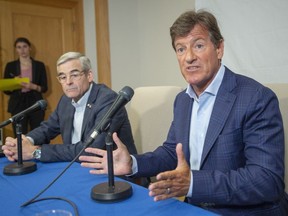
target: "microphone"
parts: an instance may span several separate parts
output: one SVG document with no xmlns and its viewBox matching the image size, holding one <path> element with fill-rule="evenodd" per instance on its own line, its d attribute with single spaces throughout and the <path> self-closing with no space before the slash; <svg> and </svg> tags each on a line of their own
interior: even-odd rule
<svg viewBox="0 0 288 216">
<path fill-rule="evenodd" d="M 110 127 L 110 132 L 108 132 L 105 140 L 106 144 L 107 155 L 108 171 L 108 179 L 109 177 L 108 183 L 106 182 L 99 184 L 95 186 L 91 189 L 91 198 L 97 201 L 104 202 L 111 202 L 118 201 L 129 198 L 132 194 L 133 191 L 131 186 L 129 183 L 120 181 L 114 182 L 113 158 L 113 143 L 112 134 L 113 132 Z M 107 131 L 111 123 L 111 119 L 118 110 L 123 107 L 126 103 L 130 101 L 134 94 L 134 90 L 126 85 L 122 90 L 120 90 L 118 96 L 107 112 L 96 127 L 86 142 L 86 146 L 90 145 L 96 137 L 98 135 L 103 132 Z M 112 129 L 115 130 L 115 128 Z"/>
<path fill-rule="evenodd" d="M 45 110 L 47 106 L 47 102 L 44 100 L 40 100 L 35 103 L 35 104 L 28 108 L 13 116 L 7 120 L 1 123 L 0 124 L 0 128 L 1 128 L 13 122 L 21 120 L 24 116 L 36 111 L 41 110 Z"/>
<path fill-rule="evenodd" d="M 91 190 L 90 197 L 94 200 L 102 202 L 117 202 L 128 198 L 132 195 L 133 191 L 132 187 L 128 182 L 120 181 L 114 181 L 113 157 L 113 144 L 112 133 L 108 132 L 105 140 L 106 144 L 107 157 L 108 171 L 108 182 L 101 183 L 97 185 L 94 186 Z"/>
<path fill-rule="evenodd" d="M 118 111 L 119 110 L 130 101 L 134 94 L 134 90 L 130 87 L 128 86 L 124 86 L 119 92 L 118 96 L 107 112 L 96 127 L 90 136 L 90 138 L 86 146 L 88 146 L 97 136 L 98 135 L 109 128 L 111 119 Z"/>
</svg>

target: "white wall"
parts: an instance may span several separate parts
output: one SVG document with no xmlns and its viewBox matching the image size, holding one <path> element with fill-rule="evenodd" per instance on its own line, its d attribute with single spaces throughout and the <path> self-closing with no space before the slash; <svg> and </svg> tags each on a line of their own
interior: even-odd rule
<svg viewBox="0 0 288 216">
<path fill-rule="evenodd" d="M 169 30 L 170 27 L 177 17 L 183 12 L 190 9 L 194 9 L 194 0 L 141 0 L 109 0 L 109 17 L 110 33 L 111 65 L 112 88 L 117 91 L 127 84 L 133 88 L 141 86 L 154 85 L 177 85 L 186 87 L 186 83 L 182 77 L 179 69 L 174 50 L 171 45 Z"/>
<path fill-rule="evenodd" d="M 159 85 L 176 85 L 186 87 L 186 83 L 182 77 L 179 69 L 174 50 L 171 45 L 169 30 L 170 27 L 177 17 L 183 12 L 190 9 L 194 9 L 194 0 L 127 0 L 109 0 L 109 24 L 110 42 L 111 64 L 111 75 L 112 89 L 118 92 L 122 87 L 127 85 L 135 88 L 140 86 Z M 84 21 L 85 43 L 85 54 L 90 58 L 94 72 L 94 79 L 97 83 L 97 76 L 96 39 L 96 33 L 94 19 L 95 15 L 94 6 L 94 0 L 84 0 Z"/>
<path fill-rule="evenodd" d="M 90 59 L 92 68 L 94 73 L 94 81 L 96 82 L 98 81 L 97 70 L 97 63 L 96 44 L 96 32 L 95 17 L 95 13 L 94 0 L 85 0 L 83 1 L 84 19 L 84 31 L 85 51 L 85 55 Z"/>
<path fill-rule="evenodd" d="M 253 78 L 262 83 L 288 83 L 288 17 L 287 13 L 288 9 L 288 1 L 286 0 L 234 0 L 196 0 L 196 9 L 203 8 L 212 12 L 218 20 L 225 43 L 223 63 L 236 72 Z"/>
<path fill-rule="evenodd" d="M 111 78 L 112 88 L 117 91 L 121 89 L 122 87 L 127 85 L 133 88 L 141 83 L 140 76 L 140 64 L 139 53 L 140 49 L 138 45 L 139 38 L 138 25 L 138 16 L 137 5 L 138 1 L 132 0 L 109 0 L 109 24 L 110 44 L 111 66 Z"/>
<path fill-rule="evenodd" d="M 177 17 L 183 12 L 189 9 L 200 8 L 205 8 L 213 12 L 218 19 L 225 41 L 225 50 L 223 62 L 234 71 L 251 77 L 263 83 L 288 83 L 288 17 L 286 13 L 288 6 L 288 0 L 255 0 L 251 1 L 225 0 L 123 0 L 109 0 L 109 22 L 111 57 L 111 70 L 112 88 L 117 91 L 127 84 L 133 88 L 141 86 L 154 85 L 177 85 L 186 87 L 186 83 L 181 76 L 174 51 L 171 46 L 169 28 Z M 94 0 L 84 0 L 85 28 L 85 45 L 86 53 L 90 58 L 97 74 L 95 31 L 95 24 L 90 22 L 94 19 Z M 253 37 L 253 31 L 257 33 Z"/>
</svg>

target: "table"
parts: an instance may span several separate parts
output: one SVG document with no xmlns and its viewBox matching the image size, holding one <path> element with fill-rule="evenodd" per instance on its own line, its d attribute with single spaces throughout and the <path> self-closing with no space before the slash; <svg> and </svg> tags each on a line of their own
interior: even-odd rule
<svg viewBox="0 0 288 216">
<path fill-rule="evenodd" d="M 46 191 L 38 198 L 42 198 L 51 196 L 64 197 L 72 201 L 77 205 L 80 216 L 90 216 L 94 215 L 103 216 L 105 215 L 110 216 L 136 216 L 140 215 L 159 216 L 179 215 L 183 216 L 190 215 L 205 216 L 216 215 L 198 207 L 185 203 L 173 198 L 164 201 L 154 202 L 152 197 L 148 196 L 148 190 L 145 188 L 136 184 L 130 183 L 133 189 L 133 193 L 131 197 L 125 200 L 119 202 L 109 203 L 103 203 L 93 200 L 90 196 L 91 190 L 94 186 L 107 181 L 107 175 L 93 175 L 89 174 L 89 169 L 81 167 L 79 163 L 73 163 L 71 167 Z M 1 171 L 0 178 L 0 216 L 14 216 L 23 215 L 32 216 L 39 212 L 52 209 L 64 209 L 73 212 L 72 206 L 61 200 L 47 200 L 35 203 L 24 207 L 19 207 L 24 203 L 31 199 L 53 181 L 55 177 L 59 175 L 67 166 L 68 162 L 46 163 L 37 162 L 37 170 L 28 174 L 12 176 L 3 175 L 3 168 L 7 165 L 13 163 L 4 158 L 0 158 L 0 167 Z M 119 178 L 115 178 L 115 181 L 125 181 Z"/>
</svg>

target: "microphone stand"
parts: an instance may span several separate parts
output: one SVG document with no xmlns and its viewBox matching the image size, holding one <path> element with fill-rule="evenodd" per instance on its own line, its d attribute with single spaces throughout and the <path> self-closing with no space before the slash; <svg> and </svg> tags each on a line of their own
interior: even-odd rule
<svg viewBox="0 0 288 216">
<path fill-rule="evenodd" d="M 113 159 L 113 142 L 112 135 L 111 133 L 107 133 L 106 140 L 107 159 L 108 167 L 108 184 L 107 182 L 103 183 L 101 183 L 93 187 L 91 191 L 91 198 L 97 201 L 106 202 L 111 202 L 123 200 L 129 198 L 132 194 L 132 188 L 130 184 L 126 182 L 122 181 L 114 181 Z"/>
<path fill-rule="evenodd" d="M 3 173 L 6 175 L 18 175 L 27 174 L 35 171 L 36 169 L 37 171 L 37 166 L 35 162 L 24 162 L 23 164 L 22 153 L 22 124 L 19 122 L 23 119 L 20 119 L 16 121 L 16 134 L 17 140 L 18 158 L 17 163 L 11 164 L 8 165 L 4 167 Z"/>
</svg>

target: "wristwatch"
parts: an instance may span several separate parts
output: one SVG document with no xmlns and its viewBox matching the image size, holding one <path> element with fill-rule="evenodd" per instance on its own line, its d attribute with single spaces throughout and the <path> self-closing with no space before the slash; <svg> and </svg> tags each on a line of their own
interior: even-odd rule
<svg viewBox="0 0 288 216">
<path fill-rule="evenodd" d="M 38 148 L 34 150 L 32 154 L 33 158 L 36 159 L 40 159 L 41 157 L 41 150 L 42 149 Z"/>
</svg>

